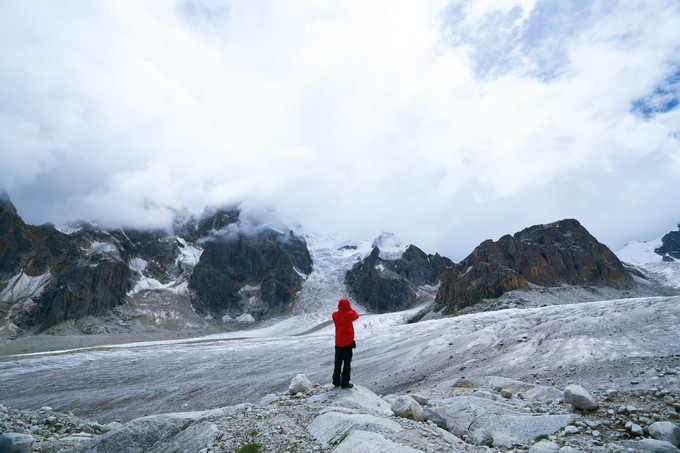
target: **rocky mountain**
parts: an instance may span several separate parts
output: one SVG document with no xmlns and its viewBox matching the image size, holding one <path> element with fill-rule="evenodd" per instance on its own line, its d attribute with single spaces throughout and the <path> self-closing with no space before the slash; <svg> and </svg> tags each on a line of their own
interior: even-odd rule
<svg viewBox="0 0 680 453">
<path fill-rule="evenodd" d="M 661 247 L 655 249 L 654 251 L 658 254 L 664 257 L 664 259 L 676 260 L 680 260 L 680 225 L 678 225 L 679 230 L 670 232 L 665 235 L 661 238 L 662 243 Z"/>
<path fill-rule="evenodd" d="M 384 234 L 374 242 L 371 253 L 365 258 L 357 263 L 346 273 L 345 280 L 349 292 L 358 302 L 369 310 L 381 313 L 406 309 L 416 302 L 423 287 L 438 285 L 441 274 L 447 267 L 453 265 L 452 261 L 438 254 L 428 255 L 414 245 L 409 245 L 405 250 L 394 253 L 395 246 L 393 237 L 384 238 Z M 381 247 L 391 251 L 386 254 L 381 252 Z"/>
<path fill-rule="evenodd" d="M 267 229 L 253 235 L 238 235 L 234 237 L 219 237 L 205 243 L 204 251 L 189 280 L 189 288 L 192 292 L 192 303 L 199 314 L 228 319 L 246 314 L 259 318 L 283 312 L 294 301 L 295 295 L 301 288 L 304 277 L 312 272 L 312 262 L 304 240 L 294 235 L 292 231 L 284 232 Z"/>
<path fill-rule="evenodd" d="M 632 276 L 613 252 L 594 238 L 577 220 L 569 219 L 549 224 L 529 227 L 511 236 L 507 235 L 496 241 L 488 240 L 479 245 L 467 258 L 443 271 L 441 284 L 434 303 L 447 312 L 454 312 L 488 298 L 496 298 L 507 292 L 520 288 L 541 287 L 555 287 L 563 285 L 612 287 L 619 289 L 633 288 L 635 284 Z"/>
<path fill-rule="evenodd" d="M 130 229 L 105 229 L 83 222 L 59 228 L 50 225 L 34 226 L 25 224 L 7 195 L 0 195 L 0 317 L 3 327 L 15 333 L 43 331 L 64 322 L 93 317 L 117 316 L 116 329 L 131 329 L 140 324 L 162 326 L 182 315 L 199 328 L 208 328 L 210 319 L 217 318 L 219 324 L 245 314 L 252 320 L 283 311 L 291 304 L 305 277 L 313 268 L 305 241 L 289 230 L 281 231 L 262 226 L 247 231 L 241 227 L 238 209 L 214 209 L 206 212 L 199 218 L 189 217 L 175 223 L 170 230 L 141 231 Z M 180 315 L 176 313 L 183 305 L 184 311 Z"/>
</svg>

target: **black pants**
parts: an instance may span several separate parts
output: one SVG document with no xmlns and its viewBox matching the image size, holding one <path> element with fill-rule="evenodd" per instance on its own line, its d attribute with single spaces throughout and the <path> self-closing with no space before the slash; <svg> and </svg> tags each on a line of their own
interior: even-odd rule
<svg viewBox="0 0 680 453">
<path fill-rule="evenodd" d="M 353 352 L 353 348 L 356 347 L 354 342 L 351 345 L 344 347 L 335 346 L 335 365 L 332 379 L 334 387 L 339 385 L 343 387 L 347 386 L 350 382 L 351 363 Z"/>
</svg>

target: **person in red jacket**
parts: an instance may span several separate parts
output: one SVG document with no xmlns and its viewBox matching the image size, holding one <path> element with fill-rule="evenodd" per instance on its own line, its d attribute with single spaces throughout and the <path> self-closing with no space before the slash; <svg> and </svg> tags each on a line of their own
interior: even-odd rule
<svg viewBox="0 0 680 453">
<path fill-rule="evenodd" d="M 343 388 L 350 388 L 354 386 L 350 382 L 352 351 L 356 346 L 354 339 L 354 333 L 353 322 L 360 316 L 351 308 L 349 300 L 343 298 L 339 300 L 338 311 L 334 312 L 332 316 L 335 326 L 335 365 L 332 379 L 334 387 L 340 386 Z"/>
</svg>

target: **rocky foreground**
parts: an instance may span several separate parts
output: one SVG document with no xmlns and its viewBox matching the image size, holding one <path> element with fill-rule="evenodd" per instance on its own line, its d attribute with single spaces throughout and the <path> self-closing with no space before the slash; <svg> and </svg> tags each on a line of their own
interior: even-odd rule
<svg viewBox="0 0 680 453">
<path fill-rule="evenodd" d="M 676 423 L 680 415 L 680 390 L 663 388 L 622 389 L 610 384 L 589 391 L 578 385 L 571 385 L 563 389 L 526 383 L 501 377 L 485 377 L 445 381 L 415 395 L 377 395 L 367 388 L 358 385 L 350 389 L 314 385 L 303 375 L 297 375 L 286 389 L 276 394 L 268 394 L 256 404 L 242 404 L 206 411 L 156 415 L 139 418 L 124 424 L 114 422 L 104 425 L 44 407 L 37 411 L 20 411 L 0 406 L 0 451 L 25 452 L 216 452 L 438 452 L 512 452 L 549 453 L 602 452 L 680 452 L 680 429 Z M 664 370 L 675 374 L 679 370 Z"/>
</svg>

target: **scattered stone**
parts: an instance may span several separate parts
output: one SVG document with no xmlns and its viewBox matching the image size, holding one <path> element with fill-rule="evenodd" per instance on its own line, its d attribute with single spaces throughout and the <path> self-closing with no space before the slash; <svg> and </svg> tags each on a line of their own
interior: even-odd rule
<svg viewBox="0 0 680 453">
<path fill-rule="evenodd" d="M 0 452 L 7 453 L 31 453 L 35 440 L 31 435 L 13 432 L 4 432 L 0 437 Z"/>
<path fill-rule="evenodd" d="M 304 374 L 297 374 L 291 381 L 288 390 L 289 394 L 294 395 L 300 392 L 305 393 L 310 391 L 313 387 L 312 383 L 309 380 Z"/>
<path fill-rule="evenodd" d="M 677 448 L 668 442 L 654 439 L 643 439 L 639 441 L 629 441 L 624 444 L 636 452 L 668 453 L 680 453 L 680 449 Z"/>
<path fill-rule="evenodd" d="M 512 398 L 512 392 L 508 390 L 504 389 L 500 391 L 500 395 L 504 398 L 508 399 Z"/>
<path fill-rule="evenodd" d="M 651 437 L 655 439 L 660 440 L 666 441 L 677 447 L 680 445 L 680 428 L 675 424 L 671 422 L 665 421 L 660 421 L 652 424 L 649 428 L 649 433 Z"/>
<path fill-rule="evenodd" d="M 415 399 L 409 396 L 398 397 L 392 404 L 391 408 L 394 414 L 400 417 L 411 419 L 417 421 L 424 421 L 425 417 L 422 408 Z"/>
<path fill-rule="evenodd" d="M 529 449 L 529 453 L 559 453 L 560 447 L 553 442 L 544 440 L 539 442 L 535 444 Z"/>
<path fill-rule="evenodd" d="M 361 452 L 384 453 L 422 453 L 422 450 L 414 449 L 394 442 L 377 433 L 360 430 L 354 430 L 342 441 L 338 447 L 333 450 L 334 453 L 352 453 Z"/>
<path fill-rule="evenodd" d="M 447 424 L 446 420 L 442 415 L 435 411 L 427 407 L 423 408 L 423 412 L 425 419 L 431 421 L 436 424 L 440 428 L 446 430 L 447 428 Z"/>
<path fill-rule="evenodd" d="M 581 431 L 576 426 L 572 425 L 567 425 L 569 426 L 566 426 L 563 432 L 566 435 L 572 435 L 577 434 Z"/>
<path fill-rule="evenodd" d="M 484 429 L 480 428 L 472 432 L 467 438 L 467 442 L 473 445 L 482 446 L 492 446 L 494 439 L 490 432 Z"/>
<path fill-rule="evenodd" d="M 631 434 L 631 435 L 640 437 L 644 436 L 644 431 L 643 429 L 640 425 L 633 423 L 628 422 L 631 424 L 627 428 Z"/>
<path fill-rule="evenodd" d="M 598 404 L 594 397 L 581 386 L 577 385 L 570 385 L 565 388 L 563 396 L 565 402 L 571 404 L 574 408 L 586 411 L 591 411 L 598 408 Z"/>
<path fill-rule="evenodd" d="M 428 399 L 418 394 L 412 394 L 408 396 L 410 396 L 417 402 L 422 406 L 425 406 L 429 404 L 429 403 Z"/>
</svg>

